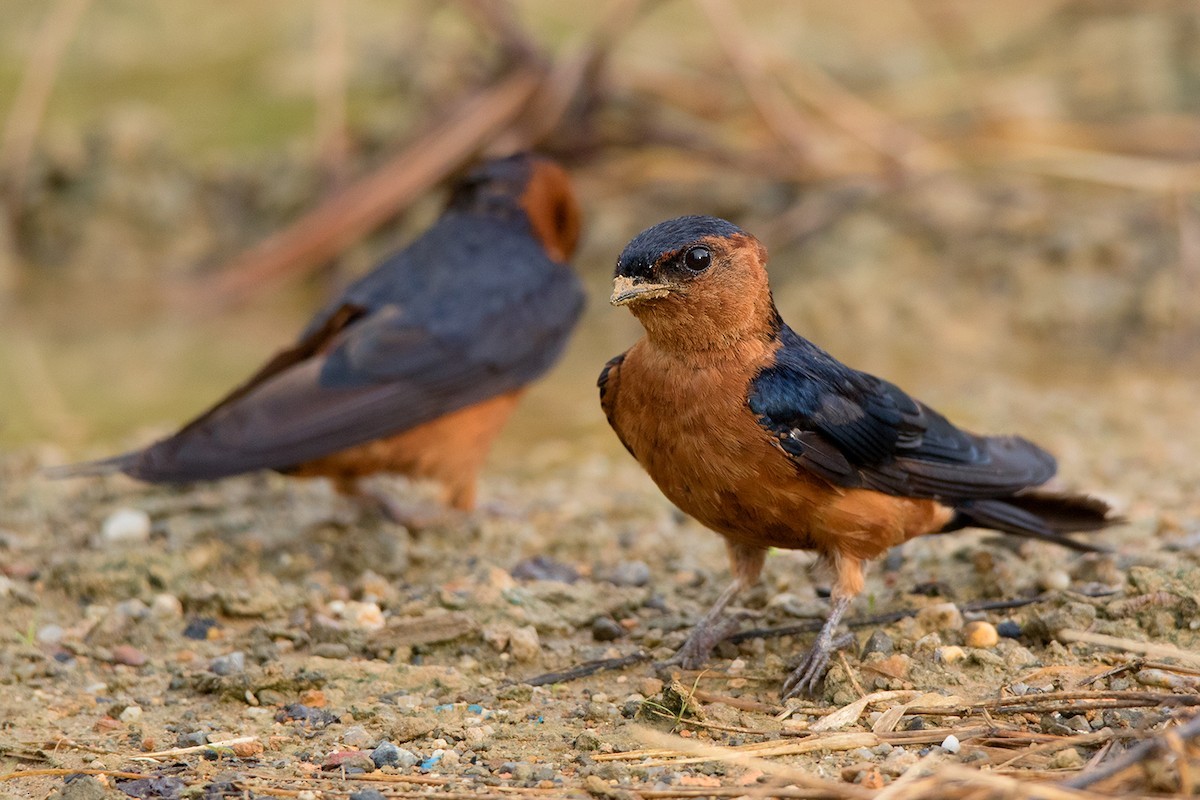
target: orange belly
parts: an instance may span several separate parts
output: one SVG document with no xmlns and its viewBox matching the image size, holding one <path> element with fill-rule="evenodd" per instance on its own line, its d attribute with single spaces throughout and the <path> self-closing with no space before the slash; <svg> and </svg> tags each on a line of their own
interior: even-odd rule
<svg viewBox="0 0 1200 800">
<path fill-rule="evenodd" d="M 429 422 L 390 437 L 369 442 L 299 465 L 286 471 L 297 476 L 323 476 L 332 479 L 340 491 L 354 494 L 358 478 L 381 472 L 400 474 L 419 479 L 434 480 L 442 486 L 442 502 L 451 507 L 468 512 L 475 507 L 477 477 L 492 443 L 514 410 L 523 390 L 517 390 L 444 415 Z"/>
<path fill-rule="evenodd" d="M 931 499 L 897 497 L 870 490 L 839 488 L 799 468 L 759 423 L 747 405 L 746 391 L 755 370 L 751 365 L 763 362 L 762 354 L 750 353 L 708 367 L 682 366 L 674 359 L 657 356 L 644 340 L 631 350 L 622 364 L 614 425 L 663 493 L 682 510 L 734 542 L 755 547 L 816 550 L 827 557 L 873 558 L 912 537 L 938 530 L 949 521 L 954 511 Z"/>
</svg>

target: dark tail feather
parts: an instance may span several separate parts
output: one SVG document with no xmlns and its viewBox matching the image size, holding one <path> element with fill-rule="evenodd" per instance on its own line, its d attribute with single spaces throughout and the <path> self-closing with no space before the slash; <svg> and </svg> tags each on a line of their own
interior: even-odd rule
<svg viewBox="0 0 1200 800">
<path fill-rule="evenodd" d="M 104 475 L 116 472 L 125 472 L 134 465 L 141 451 L 135 451 L 103 459 L 86 462 L 44 468 L 41 474 L 52 479 L 59 479 L 73 477 L 84 477 Z"/>
<path fill-rule="evenodd" d="M 983 499 L 963 501 L 955 505 L 957 515 L 943 530 L 947 532 L 970 526 L 988 528 L 1014 535 L 1049 541 L 1079 552 L 1106 552 L 1107 548 L 1077 541 L 1065 535 L 1069 533 L 1098 531 L 1122 520 L 1111 515 L 1111 509 L 1104 501 L 1085 495 L 1058 494 L 1047 491 L 1033 490 L 999 500 Z"/>
</svg>

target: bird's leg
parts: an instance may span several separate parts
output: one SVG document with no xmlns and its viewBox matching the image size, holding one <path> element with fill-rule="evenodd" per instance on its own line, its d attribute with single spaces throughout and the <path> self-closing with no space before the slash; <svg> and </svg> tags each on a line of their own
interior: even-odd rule
<svg viewBox="0 0 1200 800">
<path fill-rule="evenodd" d="M 802 694 L 812 696 L 824 677 L 832 654 L 853 641 L 853 635 L 849 633 L 835 638 L 835 633 L 852 600 L 863 588 L 863 573 L 862 560 L 838 554 L 832 557 L 837 575 L 832 594 L 831 608 L 824 624 L 810 648 L 782 685 L 782 699 L 788 699 Z"/>
<path fill-rule="evenodd" d="M 746 588 L 756 582 L 761 572 L 766 553 L 765 549 L 743 545 L 727 541 L 727 547 L 734 579 L 724 590 L 707 612 L 694 626 L 683 646 L 661 666 L 679 666 L 685 669 L 696 669 L 706 661 L 714 647 L 735 631 L 742 621 L 736 617 L 730 618 L 725 616 L 724 611 L 731 601 Z"/>
</svg>

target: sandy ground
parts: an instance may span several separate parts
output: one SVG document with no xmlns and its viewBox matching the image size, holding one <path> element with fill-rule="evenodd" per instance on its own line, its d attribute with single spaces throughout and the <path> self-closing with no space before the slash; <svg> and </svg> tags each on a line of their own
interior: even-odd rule
<svg viewBox="0 0 1200 800">
<path fill-rule="evenodd" d="M 740 793 L 769 778 L 760 766 L 626 752 L 657 745 L 654 730 L 732 749 L 773 741 L 786 747 L 771 761 L 839 782 L 883 785 L 917 764 L 956 762 L 1030 777 L 1067 776 L 1106 746 L 1160 725 L 1195 694 L 1199 470 L 1180 426 L 1192 420 L 1197 381 L 1159 376 L 1117 382 L 1104 391 L 1009 384 L 984 391 L 972 406 L 1058 449 L 1071 484 L 1096 488 L 1119 505 L 1129 522 L 1097 536 L 1114 554 L 1081 556 L 1048 545 L 971 532 L 913 542 L 873 567 L 855 616 L 914 609 L 914 617 L 857 628 L 858 644 L 839 657 L 820 698 L 781 705 L 777 693 L 789 659 L 809 643 L 809 634 L 723 645 L 704 672 L 662 675 L 647 662 L 550 685 L 529 686 L 527 679 L 592 660 L 644 653 L 657 660 L 669 654 L 728 578 L 720 539 L 671 509 L 630 459 L 566 442 L 542 443 L 506 470 L 511 441 L 497 455 L 483 485 L 485 510 L 413 534 L 314 482 L 264 475 L 175 489 L 142 486 L 123 478 L 50 482 L 37 474 L 39 455 L 9 456 L 0 466 L 0 609 L 7 631 L 0 639 L 0 770 L 117 770 L 154 779 L 103 777 L 100 785 L 37 774 L 0 781 L 0 797 L 76 796 L 84 792 L 166 797 L 315 792 L 338 796 L 367 789 L 496 795 L 526 790 L 547 795 L 633 791 L 648 796 L 683 796 L 702 789 Z M 809 554 L 778 552 L 769 559 L 763 586 L 743 599 L 750 628 L 819 618 L 825 608 Z M 1064 628 L 1189 649 L 1191 662 L 1155 656 L 1139 665 L 1127 650 L 1070 642 Z M 823 716 L 866 695 L 876 698 L 833 726 L 852 735 L 802 748 Z M 972 602 L 1033 596 L 1043 600 L 1016 609 L 970 612 Z M 380 487 L 419 504 L 422 489 L 397 482 Z M 968 705 L 1031 698 L 1016 711 Z M 969 626 L 976 619 L 1000 628 L 998 642 Z M 1172 788 L 1176 773 L 1164 768 L 1158 788 Z M 1142 692 L 1130 708 L 1112 700 Z"/>
</svg>

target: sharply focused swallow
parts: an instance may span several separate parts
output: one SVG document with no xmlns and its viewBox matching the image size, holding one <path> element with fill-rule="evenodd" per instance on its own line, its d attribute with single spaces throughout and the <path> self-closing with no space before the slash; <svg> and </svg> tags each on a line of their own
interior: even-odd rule
<svg viewBox="0 0 1200 800">
<path fill-rule="evenodd" d="M 341 491 L 354 492 L 359 478 L 378 472 L 392 472 L 439 483 L 446 506 L 469 511 L 475 504 L 477 476 L 490 446 L 529 383 L 547 371 L 561 353 L 584 307 L 582 285 L 568 264 L 580 235 L 580 210 L 565 172 L 550 160 L 525 154 L 486 162 L 456 184 L 444 213 L 428 231 L 354 284 L 313 318 L 292 346 L 276 354 L 251 378 L 174 434 L 146 448 L 101 461 L 61 468 L 58 475 L 76 475 L 118 471 L 147 482 L 179 482 L 218 478 L 266 468 L 294 475 L 330 477 Z"/>
<path fill-rule="evenodd" d="M 1099 530 L 1112 522 L 1107 504 L 1091 497 L 1036 489 L 1056 474 L 1055 458 L 1023 437 L 982 437 L 962 430 L 891 383 L 850 368 L 791 330 L 780 318 L 768 285 L 765 248 L 758 240 L 725 220 L 693 215 L 660 223 L 635 237 L 618 258 L 611 303 L 627 306 L 645 328 L 645 338 L 607 364 L 599 379 L 601 405 L 619 438 L 673 504 L 725 537 L 734 580 L 696 626 L 671 663 L 695 669 L 732 627 L 723 610 L 740 591 L 758 580 L 769 547 L 815 550 L 834 575 L 831 609 L 810 650 L 783 684 L 784 697 L 813 693 L 823 677 L 832 651 L 849 641 L 834 635 L 851 601 L 864 587 L 864 562 L 916 536 L 972 526 L 1051 541 L 1077 550 L 1095 549 L 1066 537 L 1065 533 Z"/>
</svg>

